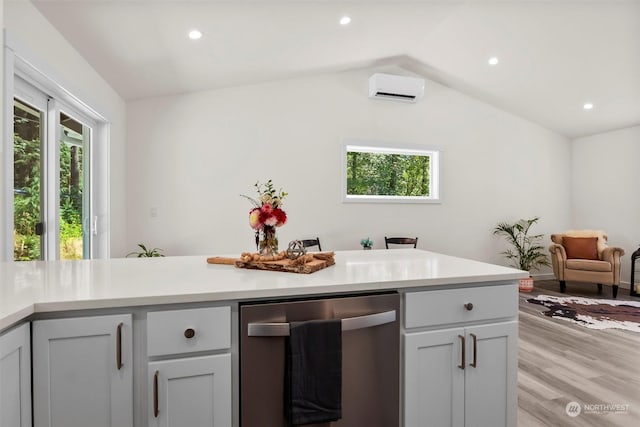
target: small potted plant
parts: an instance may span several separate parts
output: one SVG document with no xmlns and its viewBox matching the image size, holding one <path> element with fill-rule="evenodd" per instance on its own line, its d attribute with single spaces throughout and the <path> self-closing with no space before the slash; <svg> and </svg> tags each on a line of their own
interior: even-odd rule
<svg viewBox="0 0 640 427">
<path fill-rule="evenodd" d="M 361 239 L 360 243 L 364 250 L 371 250 L 374 242 L 368 237 L 366 238 Z"/>
<path fill-rule="evenodd" d="M 161 254 L 162 250 L 158 248 L 148 249 L 144 244 L 140 243 L 138 245 L 141 249 L 141 251 L 137 252 L 130 252 L 130 253 L 126 255 L 126 257 L 135 256 L 140 258 L 141 257 L 163 257 L 166 255 Z"/>
<path fill-rule="evenodd" d="M 522 270 L 529 272 L 542 266 L 550 266 L 544 247 L 539 243 L 543 236 L 542 234 L 528 235 L 530 229 L 533 224 L 537 223 L 540 217 L 535 217 L 531 219 L 522 219 L 514 223 L 500 222 L 494 229 L 493 234 L 505 237 L 508 243 L 512 245 L 514 249 L 509 249 L 501 253 L 511 262 L 513 266 Z M 520 279 L 519 284 L 520 291 L 529 292 L 533 289 L 533 279 L 530 273 L 530 277 L 526 279 Z"/>
</svg>

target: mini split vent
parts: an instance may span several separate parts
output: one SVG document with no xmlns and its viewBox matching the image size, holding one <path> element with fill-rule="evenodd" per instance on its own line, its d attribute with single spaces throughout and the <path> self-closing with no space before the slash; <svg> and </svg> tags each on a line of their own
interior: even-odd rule
<svg viewBox="0 0 640 427">
<path fill-rule="evenodd" d="M 395 75 L 379 73 L 375 73 L 369 79 L 369 97 L 382 99 L 393 100 L 404 102 L 414 103 L 418 100 L 423 97 L 424 91 L 424 79 L 419 78 Z"/>
</svg>

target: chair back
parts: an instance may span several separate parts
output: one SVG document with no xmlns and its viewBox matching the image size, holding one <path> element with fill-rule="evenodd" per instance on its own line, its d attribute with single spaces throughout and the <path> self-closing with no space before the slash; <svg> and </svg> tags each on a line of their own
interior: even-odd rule
<svg viewBox="0 0 640 427">
<path fill-rule="evenodd" d="M 306 248 L 316 246 L 318 247 L 318 251 L 320 252 L 322 251 L 320 243 L 319 238 L 314 238 L 316 239 L 306 239 L 300 240 L 304 248 Z"/>
<path fill-rule="evenodd" d="M 413 238 L 401 237 L 386 237 L 385 235 L 385 243 L 386 249 L 389 249 L 389 244 L 400 245 L 413 245 L 414 248 L 417 248 L 418 237 Z"/>
<path fill-rule="evenodd" d="M 607 247 L 608 240 L 608 236 L 604 231 L 600 230 L 590 230 L 587 229 L 583 230 L 568 230 L 563 233 L 559 233 L 551 234 L 551 238 L 552 242 L 560 245 L 564 246 L 563 236 L 572 237 L 597 237 L 597 248 L 598 254 L 601 254 L 603 250 Z"/>
</svg>

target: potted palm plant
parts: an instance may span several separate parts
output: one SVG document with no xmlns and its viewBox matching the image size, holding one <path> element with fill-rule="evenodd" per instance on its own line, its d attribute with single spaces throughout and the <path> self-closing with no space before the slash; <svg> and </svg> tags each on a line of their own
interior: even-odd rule
<svg viewBox="0 0 640 427">
<path fill-rule="evenodd" d="M 521 219 L 514 223 L 500 222 L 494 229 L 493 234 L 502 236 L 514 247 L 501 253 L 511 262 L 513 266 L 530 273 L 530 277 L 526 279 L 520 279 L 519 286 L 520 291 L 529 292 L 533 289 L 533 279 L 531 275 L 531 271 L 540 267 L 550 265 L 544 247 L 539 243 L 544 234 L 529 235 L 529 231 L 532 226 L 539 221 L 539 217 L 535 217 L 531 219 Z"/>
<path fill-rule="evenodd" d="M 141 248 L 141 251 L 135 252 L 131 252 L 125 257 L 135 256 L 139 258 L 150 257 L 162 257 L 166 256 L 161 253 L 163 250 L 159 248 L 147 248 L 142 242 L 137 245 Z"/>
</svg>

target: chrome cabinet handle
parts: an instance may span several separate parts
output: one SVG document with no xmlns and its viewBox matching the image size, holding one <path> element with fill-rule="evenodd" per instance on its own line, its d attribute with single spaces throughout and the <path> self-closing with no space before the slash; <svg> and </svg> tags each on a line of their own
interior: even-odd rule
<svg viewBox="0 0 640 427">
<path fill-rule="evenodd" d="M 461 364 L 458 365 L 459 368 L 464 370 L 465 368 L 465 361 L 466 357 L 465 346 L 465 337 L 462 335 L 458 335 L 458 337 L 461 341 Z"/>
<path fill-rule="evenodd" d="M 153 405 L 154 417 L 157 418 L 159 413 L 158 392 L 158 381 L 159 371 L 156 370 L 154 375 L 153 386 Z"/>
<path fill-rule="evenodd" d="M 342 331 L 356 330 L 391 323 L 396 320 L 396 310 L 383 312 L 361 316 L 341 319 L 342 327 Z M 290 323 L 248 323 L 248 337 L 283 336 L 290 336 Z"/>
<path fill-rule="evenodd" d="M 473 361 L 470 365 L 471 367 L 476 368 L 477 368 L 477 337 L 475 334 L 471 333 L 470 336 L 472 337 L 473 341 Z"/>
<path fill-rule="evenodd" d="M 116 365 L 118 370 L 119 370 L 123 367 L 122 358 L 122 334 L 123 322 L 119 323 L 117 327 L 116 340 Z"/>
</svg>

